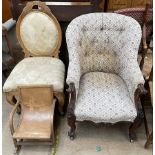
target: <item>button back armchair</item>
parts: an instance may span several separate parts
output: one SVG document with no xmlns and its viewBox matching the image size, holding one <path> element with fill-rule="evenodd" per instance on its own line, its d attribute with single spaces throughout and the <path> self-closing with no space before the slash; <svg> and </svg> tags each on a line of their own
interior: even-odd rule
<svg viewBox="0 0 155 155">
<path fill-rule="evenodd" d="M 92 13 L 90 14 L 82 15 L 73 20 L 69 25 L 66 32 L 66 38 L 69 55 L 69 63 L 67 79 L 68 89 L 70 96 L 67 114 L 68 125 L 70 126 L 70 130 L 68 134 L 71 139 L 74 139 L 75 135 L 76 121 L 91 121 L 97 123 L 108 123 L 113 124 L 121 121 L 130 122 L 131 124 L 129 128 L 129 135 L 130 141 L 136 140 L 135 130 L 141 123 L 143 119 L 143 115 L 140 100 L 140 96 L 146 92 L 143 85 L 145 83 L 137 61 L 137 55 L 141 37 L 141 28 L 137 21 L 130 17 L 113 13 Z"/>
</svg>

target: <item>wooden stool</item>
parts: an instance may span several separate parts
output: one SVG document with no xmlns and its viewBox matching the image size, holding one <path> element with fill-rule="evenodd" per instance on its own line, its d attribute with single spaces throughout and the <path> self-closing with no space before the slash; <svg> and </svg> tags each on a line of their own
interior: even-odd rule
<svg viewBox="0 0 155 155">
<path fill-rule="evenodd" d="M 19 101 L 14 107 L 10 115 L 10 128 L 16 150 L 15 149 L 15 154 L 19 150 L 21 145 L 30 145 L 39 144 L 52 145 L 54 142 L 54 117 L 55 101 L 56 101 L 53 97 L 53 91 L 52 86 L 20 86 L 19 89 L 20 97 Z M 21 114 L 20 119 L 16 128 L 17 129 L 14 129 L 13 120 L 15 112 L 16 111 L 18 106 L 21 106 Z"/>
</svg>

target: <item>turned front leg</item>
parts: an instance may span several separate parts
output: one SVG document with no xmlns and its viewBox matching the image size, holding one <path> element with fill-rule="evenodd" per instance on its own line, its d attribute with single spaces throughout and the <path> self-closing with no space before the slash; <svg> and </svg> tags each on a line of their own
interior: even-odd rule
<svg viewBox="0 0 155 155">
<path fill-rule="evenodd" d="M 68 124 L 70 127 L 70 132 L 69 130 L 68 135 L 72 141 L 75 137 L 75 131 L 76 127 L 75 123 L 76 121 L 76 117 L 74 116 L 67 116 L 67 120 Z"/>
<path fill-rule="evenodd" d="M 75 137 L 75 131 L 76 127 L 75 123 L 76 121 L 76 117 L 74 113 L 75 106 L 76 96 L 76 91 L 74 83 L 70 83 L 69 88 L 68 87 L 67 92 L 69 92 L 70 98 L 69 103 L 67 109 L 67 120 L 68 124 L 70 127 L 70 132 L 69 130 L 68 135 L 72 141 Z"/>
<path fill-rule="evenodd" d="M 141 96 L 147 93 L 146 89 L 145 89 L 143 84 L 139 84 L 137 87 L 136 91 L 135 92 L 135 96 L 134 100 L 135 98 L 135 103 L 137 111 L 137 116 L 133 123 L 130 125 L 129 130 L 129 136 L 130 142 L 134 142 L 132 141 L 136 140 L 136 132 L 135 132 L 138 127 L 140 127 L 144 119 L 144 115 L 143 112 L 140 97 L 141 99 Z"/>
</svg>

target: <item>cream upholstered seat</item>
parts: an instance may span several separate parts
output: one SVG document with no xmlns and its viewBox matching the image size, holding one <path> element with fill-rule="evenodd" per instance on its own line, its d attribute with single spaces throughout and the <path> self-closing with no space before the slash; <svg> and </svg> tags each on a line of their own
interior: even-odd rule
<svg viewBox="0 0 155 155">
<path fill-rule="evenodd" d="M 80 121 L 89 120 L 90 120 L 96 123 L 104 122 L 107 123 L 115 123 L 119 121 L 125 121 L 127 120 L 133 122 L 137 114 L 135 106 L 130 97 L 129 94 L 127 87 L 123 80 L 118 76 L 116 74 L 99 72 L 90 72 L 85 74 L 81 77 L 79 91 L 75 107 L 75 110 L 76 120 Z"/>
<path fill-rule="evenodd" d="M 48 57 L 29 57 L 31 58 L 26 58 L 17 64 L 6 81 L 3 88 L 4 92 L 15 91 L 19 85 L 32 85 L 30 86 L 37 85 L 53 85 L 53 87 L 54 91 L 63 92 L 64 86 L 64 76 L 65 68 L 63 63 L 60 59 L 56 58 Z"/>
<path fill-rule="evenodd" d="M 145 83 L 137 61 L 137 55 L 141 38 L 141 28 L 137 21 L 130 17 L 113 13 L 91 13 L 89 14 L 81 15 L 73 20 L 69 25 L 66 31 L 66 38 L 69 55 L 69 64 L 66 82 L 69 86 L 70 98 L 70 103 L 67 112 L 68 124 L 71 128 L 69 135 L 72 139 L 75 134 L 75 121 L 91 121 L 97 123 L 101 122 L 106 123 L 114 123 L 122 121 L 131 122 L 135 123 L 139 114 L 135 97 L 136 93 L 142 92 L 136 90 Z"/>
</svg>

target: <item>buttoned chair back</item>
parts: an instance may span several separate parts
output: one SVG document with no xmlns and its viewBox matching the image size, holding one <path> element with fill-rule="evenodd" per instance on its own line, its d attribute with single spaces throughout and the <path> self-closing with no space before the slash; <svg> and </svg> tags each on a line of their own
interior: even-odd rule
<svg viewBox="0 0 155 155">
<path fill-rule="evenodd" d="M 72 21 L 67 30 L 66 36 L 70 59 L 75 60 L 78 56 L 80 63 L 81 67 L 81 71 L 83 74 L 87 72 L 94 71 L 99 71 L 108 72 L 119 73 L 119 69 L 124 62 L 128 59 L 132 62 L 137 60 L 137 53 L 139 46 L 141 35 L 141 30 L 140 26 L 134 19 L 121 15 L 110 13 L 95 13 L 81 16 Z"/>
</svg>

